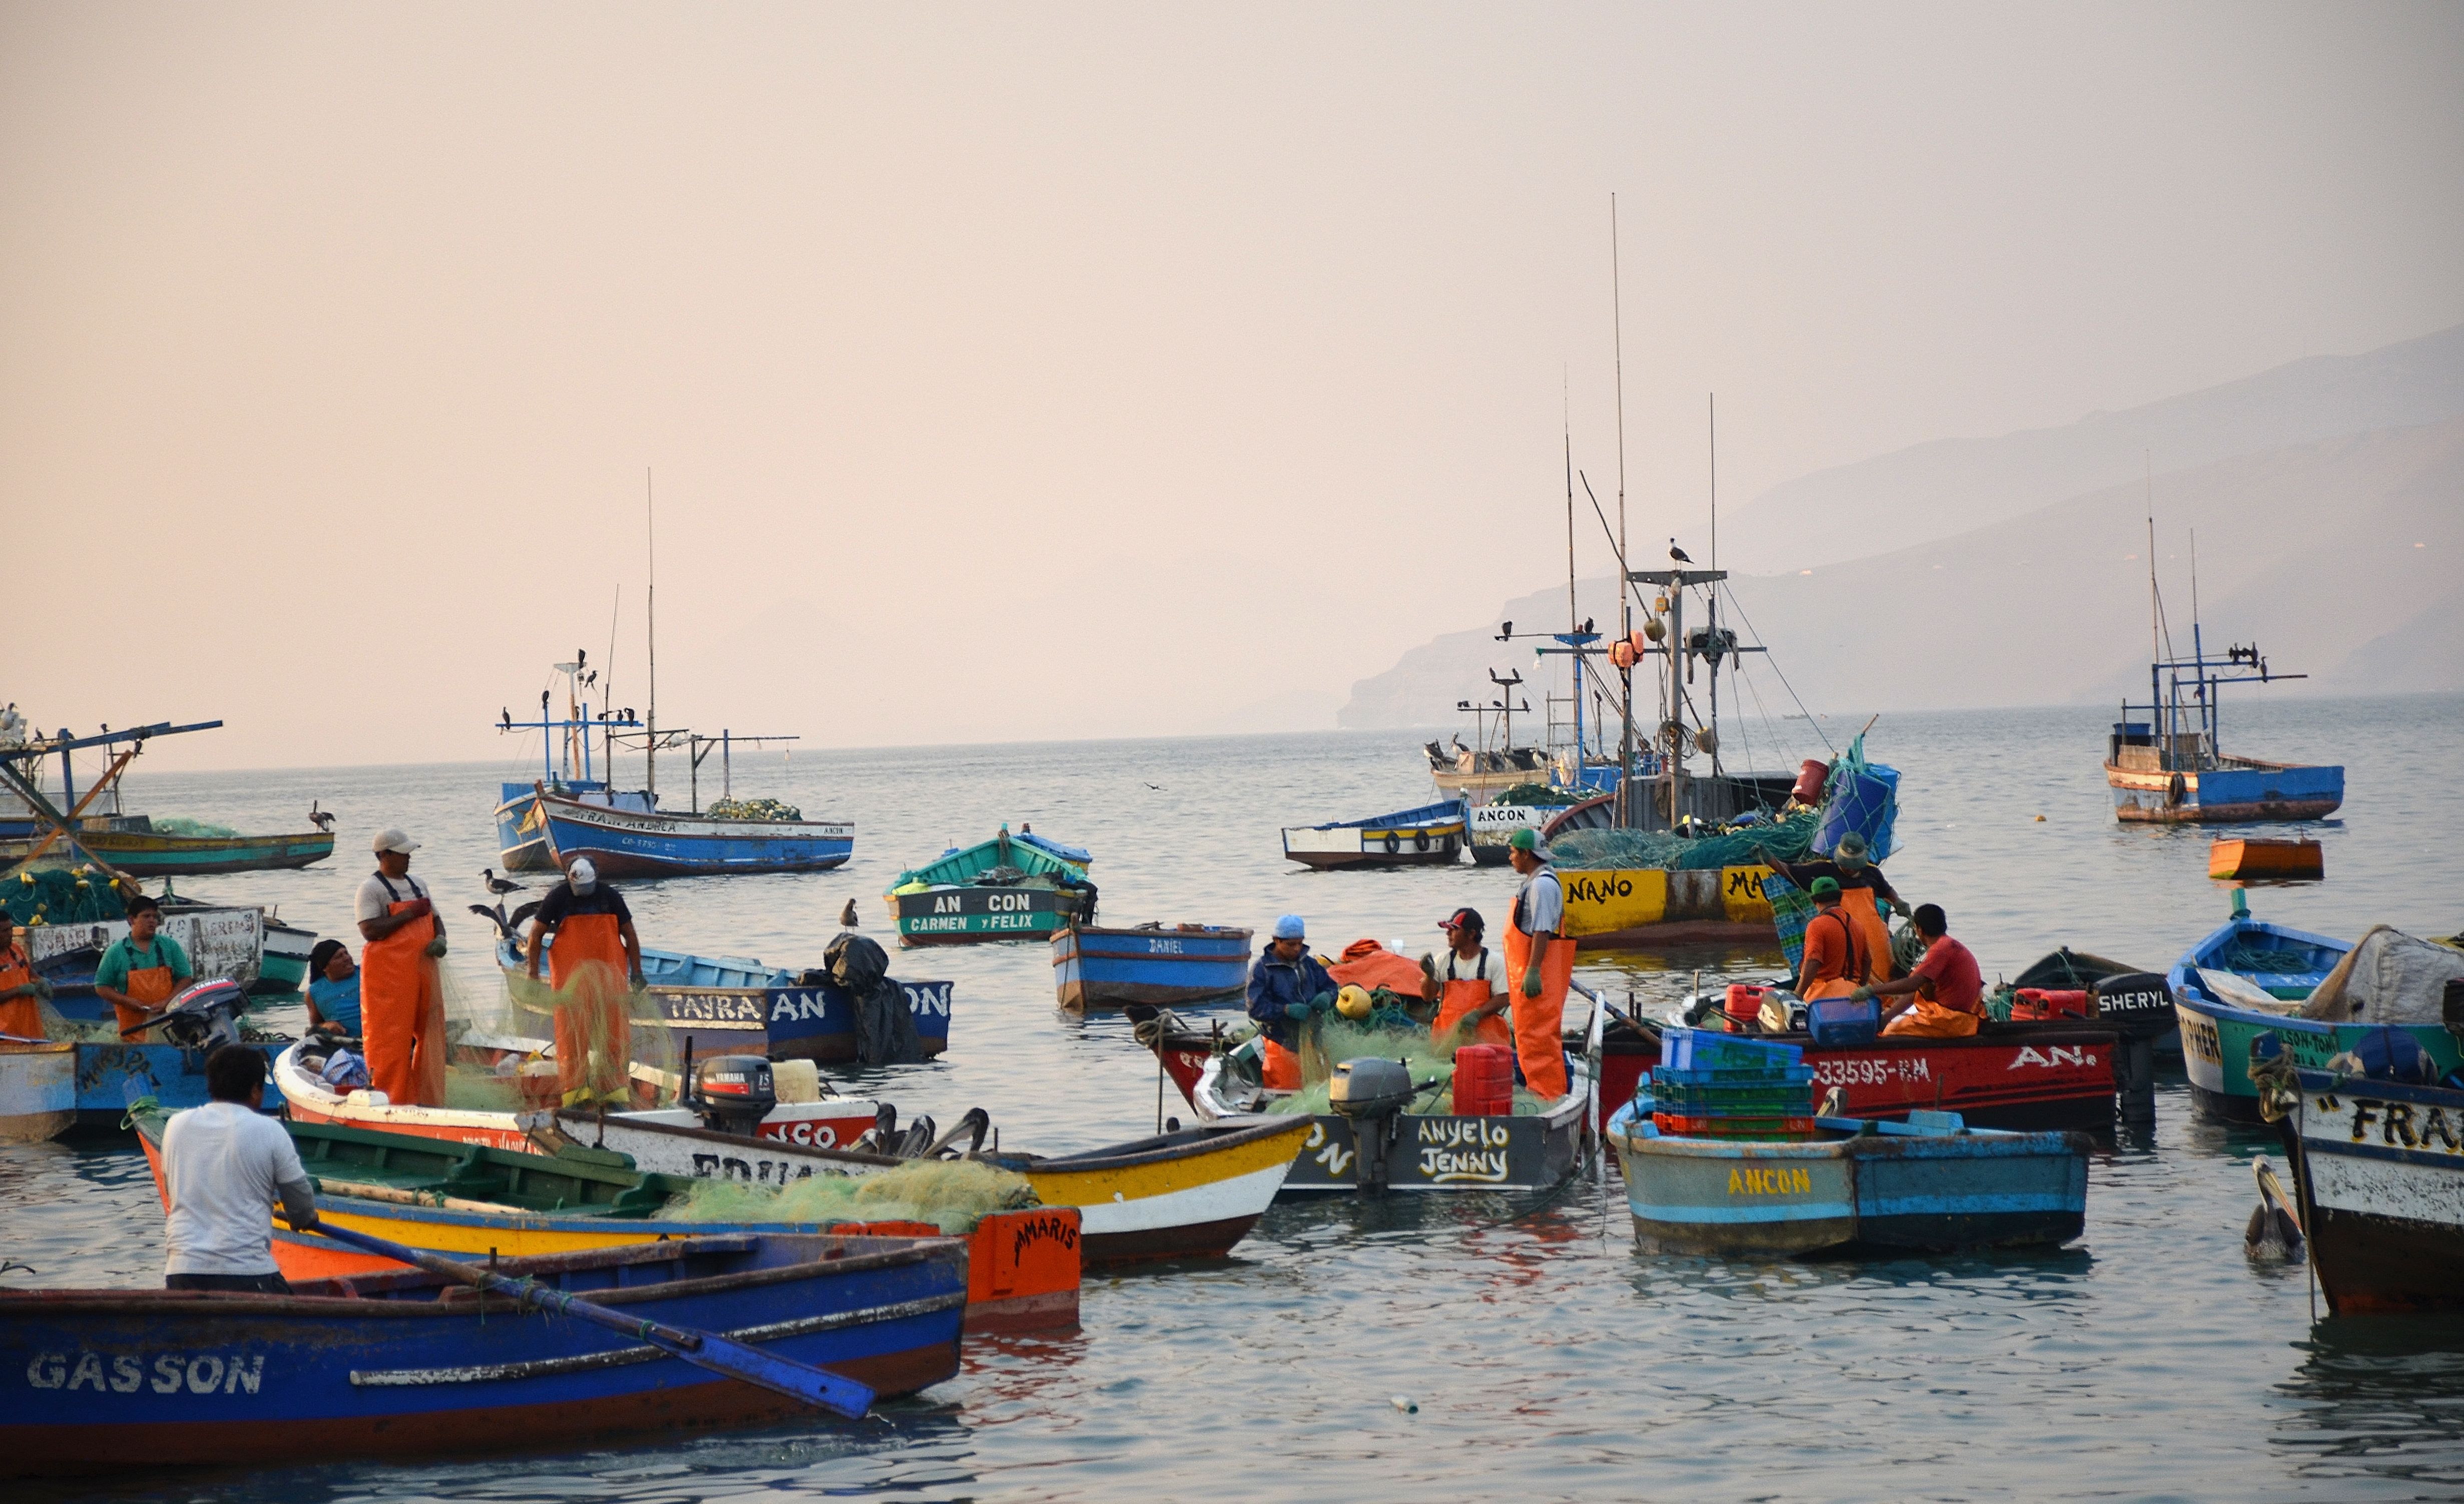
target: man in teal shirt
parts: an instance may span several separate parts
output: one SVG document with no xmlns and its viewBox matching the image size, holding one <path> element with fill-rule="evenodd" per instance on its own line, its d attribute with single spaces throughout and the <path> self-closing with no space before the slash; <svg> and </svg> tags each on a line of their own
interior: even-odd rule
<svg viewBox="0 0 2464 1504">
<path fill-rule="evenodd" d="M 128 903 L 129 935 L 109 946 L 97 969 L 95 984 L 98 996 L 114 1005 L 122 1034 L 141 1028 L 158 1015 L 180 986 L 193 979 L 194 966 L 182 946 L 170 937 L 160 933 L 160 908 L 150 899 L 139 896 Z"/>
</svg>

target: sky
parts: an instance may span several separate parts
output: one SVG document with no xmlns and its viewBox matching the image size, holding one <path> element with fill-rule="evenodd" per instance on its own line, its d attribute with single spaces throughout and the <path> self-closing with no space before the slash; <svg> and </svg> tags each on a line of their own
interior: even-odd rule
<svg viewBox="0 0 2464 1504">
<path fill-rule="evenodd" d="M 45 729 L 221 718 L 227 729 L 150 749 L 156 770 L 491 758 L 499 710 L 535 704 L 552 663 L 585 646 L 625 705 L 647 708 L 644 611 L 654 515 L 660 721 L 860 746 L 1329 727 L 1352 682 L 1565 571 L 1565 447 L 1613 512 L 1618 473 L 1615 317 L 1622 321 L 1625 501 L 1637 538 L 1672 532 L 1703 510 L 1705 393 L 1719 393 L 1722 504 L 1810 472 L 1932 439 L 2064 423 L 2322 354 L 2355 353 L 2464 321 L 2464 15 L 2454 5 L 1653 6 L 58 5 L 5 0 L 0 18 L 0 524 L 18 598 L 1 694 Z"/>
</svg>

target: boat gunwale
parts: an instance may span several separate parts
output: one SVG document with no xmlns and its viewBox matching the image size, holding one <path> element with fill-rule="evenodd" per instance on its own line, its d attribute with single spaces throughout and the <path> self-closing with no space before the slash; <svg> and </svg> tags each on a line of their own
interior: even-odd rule
<svg viewBox="0 0 2464 1504">
<path fill-rule="evenodd" d="M 692 821 L 698 820 L 733 827 L 783 829 L 792 831 L 827 829 L 845 831 L 851 842 L 856 828 L 852 820 L 736 820 L 701 813 L 655 809 L 646 812 L 618 809 L 610 806 L 592 805 L 571 796 L 548 792 L 536 785 L 532 796 L 543 806 L 557 805 L 582 810 L 638 819 Z M 682 835 L 687 838 L 718 838 L 725 832 L 645 832 Z M 552 811 L 542 807 L 542 820 L 554 817 Z M 591 824 L 590 819 L 576 819 L 579 824 Z M 810 835 L 789 838 L 813 839 Z"/>
<path fill-rule="evenodd" d="M 1197 1160 L 1212 1153 L 1248 1147 L 1282 1133 L 1297 1133 L 1312 1124 L 1309 1115 L 1280 1115 L 1270 1121 L 1231 1124 L 1181 1144 L 1120 1155 L 1102 1149 L 1048 1158 L 1022 1155 L 979 1155 L 972 1158 L 1019 1174 L 1102 1172 Z M 1139 1139 L 1130 1144 L 1151 1141 Z"/>
</svg>

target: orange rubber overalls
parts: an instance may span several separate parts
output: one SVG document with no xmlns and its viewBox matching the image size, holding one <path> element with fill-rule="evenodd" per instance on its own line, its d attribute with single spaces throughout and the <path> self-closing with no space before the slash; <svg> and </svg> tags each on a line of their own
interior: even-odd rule
<svg viewBox="0 0 2464 1504">
<path fill-rule="evenodd" d="M 433 915 L 407 923 L 382 939 L 365 942 L 362 960 L 362 1031 L 371 1087 L 396 1105 L 444 1106 L 446 1070 L 442 992 L 435 962 L 425 951 L 439 933 Z M 387 916 L 401 915 L 416 898 L 390 901 Z"/>
<path fill-rule="evenodd" d="M 1862 949 L 1860 980 L 1870 985 L 1892 980 L 1892 951 L 1888 926 L 1881 912 L 1876 890 L 1864 887 L 1851 888 L 1843 886 L 1839 910 L 1856 933 Z"/>
<path fill-rule="evenodd" d="M 1531 962 L 1531 936 L 1522 928 L 1529 881 L 1510 908 L 1506 933 L 1507 982 L 1511 999 L 1512 1031 L 1518 1059 L 1527 1087 L 1536 1095 L 1552 1101 L 1569 1091 L 1562 1035 L 1563 1010 L 1577 949 L 1575 940 L 1561 936 L 1551 940 L 1540 961 L 1541 991 L 1537 999 L 1524 995 L 1521 984 Z"/>
<path fill-rule="evenodd" d="M 35 997 L 27 996 L 0 1003 L 0 1033 L 38 1040 L 47 1037 Z M 0 991 L 28 984 L 34 979 L 30 960 L 11 940 L 0 954 Z M 7 922 L 5 917 L 0 917 L 0 923 Z"/>
<path fill-rule="evenodd" d="M 135 1002 L 148 1008 L 159 1008 L 170 1000 L 179 987 L 178 980 L 164 955 L 159 930 L 157 938 L 148 943 L 148 955 L 159 963 L 143 968 L 132 967 L 121 991 Z M 115 1004 L 115 1010 L 123 1039 L 160 1016 L 124 1005 Z"/>
<path fill-rule="evenodd" d="M 1807 924 L 1804 979 L 1800 982 L 1799 996 L 1806 1002 L 1851 995 L 1867 972 L 1868 962 L 1853 923 L 1838 907 L 1817 913 Z M 1837 944 L 1817 947 L 1815 941 L 1815 927 L 1829 925 L 1836 929 Z"/>
<path fill-rule="evenodd" d="M 612 914 L 574 914 L 561 919 L 549 951 L 550 978 L 556 991 L 555 1032 L 559 1081 L 563 1106 L 601 1104 L 629 1107 L 629 1021 L 626 1006 L 630 972 L 617 917 Z"/>
<path fill-rule="evenodd" d="M 1442 1042 L 1468 1012 L 1492 1001 L 1491 985 L 1484 974 L 1467 979 L 1452 978 L 1443 982 L 1439 1009 L 1432 1026 L 1432 1039 Z M 1513 1037 L 1506 1014 L 1494 1014 L 1481 1021 L 1461 1044 L 1494 1045 L 1512 1049 Z M 1484 946 L 1474 965 L 1479 973 L 1486 972 L 1488 952 Z M 1462 957 L 1450 949 L 1447 963 L 1448 974 L 1458 970 Z"/>
</svg>

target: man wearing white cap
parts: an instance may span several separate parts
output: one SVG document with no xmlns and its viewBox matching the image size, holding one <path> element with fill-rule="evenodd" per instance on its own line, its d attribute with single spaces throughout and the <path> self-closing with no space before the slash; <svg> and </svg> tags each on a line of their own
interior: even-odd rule
<svg viewBox="0 0 2464 1504">
<path fill-rule="evenodd" d="M 444 1012 L 437 962 L 447 949 L 443 926 L 424 883 L 409 874 L 410 854 L 421 845 L 397 827 L 379 833 L 372 843 L 379 868 L 360 888 L 355 911 L 364 946 L 362 961 L 362 1029 L 371 1086 L 397 1105 L 443 1105 L 445 1090 Z"/>
<path fill-rule="evenodd" d="M 547 893 L 533 920 L 527 942 L 526 966 L 528 978 L 539 979 L 542 946 L 552 932 L 555 942 L 547 947 L 551 981 L 556 990 L 555 1028 L 560 1087 L 563 1106 L 629 1105 L 629 1023 L 625 1005 L 625 983 L 639 988 L 644 981 L 640 943 L 627 905 L 619 893 L 597 879 L 594 865 L 585 857 L 573 860 L 564 882 Z"/>
</svg>

